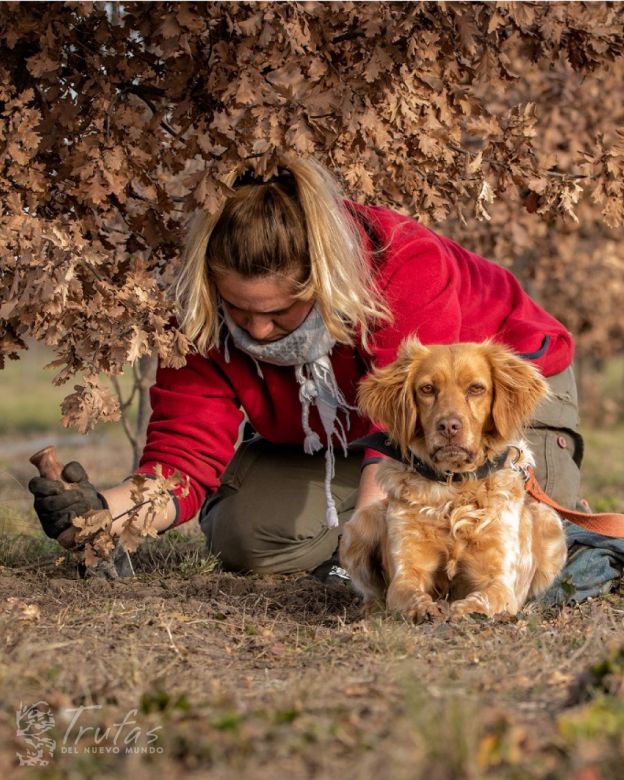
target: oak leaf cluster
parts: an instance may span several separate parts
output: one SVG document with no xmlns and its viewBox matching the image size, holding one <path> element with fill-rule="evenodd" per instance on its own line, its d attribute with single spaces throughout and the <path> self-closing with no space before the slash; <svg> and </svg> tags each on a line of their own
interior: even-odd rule
<svg viewBox="0 0 624 780">
<path fill-rule="evenodd" d="M 119 374 L 127 363 L 156 352 L 166 365 L 181 365 L 190 345 L 172 322 L 173 304 L 168 290 L 178 267 L 187 218 L 197 209 L 214 210 L 227 189 L 224 180 L 241 161 L 262 178 L 273 175 L 283 152 L 318 158 L 336 172 L 350 198 L 400 209 L 513 269 L 532 293 L 577 335 L 581 352 L 605 357 L 623 348 L 622 295 L 624 196 L 624 7 L 617 3 L 249 2 L 5 3 L 0 8 L 0 360 L 18 357 L 31 337 L 54 348 L 57 384 L 84 375 L 63 406 L 64 421 L 86 431 L 99 419 L 115 419 L 119 402 L 98 385 L 97 373 Z"/>
</svg>

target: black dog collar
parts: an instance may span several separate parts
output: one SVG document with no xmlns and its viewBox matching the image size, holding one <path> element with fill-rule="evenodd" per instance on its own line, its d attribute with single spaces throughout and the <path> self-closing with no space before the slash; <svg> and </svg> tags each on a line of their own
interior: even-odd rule
<svg viewBox="0 0 624 780">
<path fill-rule="evenodd" d="M 349 449 L 356 450 L 370 448 L 401 462 L 411 467 L 422 476 L 430 480 L 445 483 L 450 481 L 455 482 L 460 482 L 471 478 L 482 479 L 490 474 L 503 468 L 507 460 L 511 448 L 508 448 L 495 459 L 485 461 L 476 471 L 466 472 L 442 472 L 438 471 L 422 460 L 415 456 L 405 459 L 399 448 L 392 444 L 385 434 L 378 432 L 366 436 L 349 443 Z"/>
</svg>

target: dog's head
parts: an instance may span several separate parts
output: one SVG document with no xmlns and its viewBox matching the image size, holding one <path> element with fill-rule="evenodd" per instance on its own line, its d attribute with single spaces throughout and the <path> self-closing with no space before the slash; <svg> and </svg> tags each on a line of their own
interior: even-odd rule
<svg viewBox="0 0 624 780">
<path fill-rule="evenodd" d="M 389 438 L 400 447 L 404 457 L 411 453 L 429 462 L 440 471 L 461 471 L 474 469 L 490 456 L 503 450 L 507 443 L 516 438 L 531 418 L 540 400 L 548 394 L 547 384 L 534 366 L 518 357 L 504 346 L 491 342 L 425 346 L 413 337 L 402 342 L 396 361 L 383 368 L 376 369 L 361 383 L 358 395 L 359 405 L 364 414 L 387 430 Z"/>
</svg>

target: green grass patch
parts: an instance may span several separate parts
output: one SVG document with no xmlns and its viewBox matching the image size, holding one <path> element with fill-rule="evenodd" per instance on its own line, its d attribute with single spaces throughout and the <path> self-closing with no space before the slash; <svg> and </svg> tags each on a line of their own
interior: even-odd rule
<svg viewBox="0 0 624 780">
<path fill-rule="evenodd" d="M 190 578 L 197 575 L 206 575 L 211 573 L 218 567 L 218 559 L 207 552 L 204 534 L 190 536 L 174 530 L 166 533 L 153 540 L 147 540 L 132 557 L 135 571 L 147 577 L 165 577 L 172 574 L 186 578 Z"/>
<path fill-rule="evenodd" d="M 152 541 L 148 541 L 132 556 L 133 566 L 136 573 L 147 579 L 158 578 L 174 575 L 189 579 L 194 576 L 211 574 L 218 566 L 218 559 L 207 552 L 203 535 L 190 536 L 173 531 Z M 0 516 L 0 566 L 8 567 L 33 566 L 56 559 L 65 552 L 55 540 L 49 538 L 43 534 L 35 519 L 25 532 L 13 530 L 10 526 L 4 527 Z"/>
<path fill-rule="evenodd" d="M 575 745 L 583 741 L 590 741 L 601 738 L 610 737 L 620 737 L 624 732 L 624 700 L 609 696 L 599 696 L 589 704 L 579 709 L 561 716 L 558 720 L 559 731 L 566 741 Z"/>
<path fill-rule="evenodd" d="M 31 534 L 0 533 L 0 565 L 8 568 L 29 565 L 35 566 L 58 558 L 64 551 L 57 542 L 40 533 L 35 535 Z"/>
</svg>

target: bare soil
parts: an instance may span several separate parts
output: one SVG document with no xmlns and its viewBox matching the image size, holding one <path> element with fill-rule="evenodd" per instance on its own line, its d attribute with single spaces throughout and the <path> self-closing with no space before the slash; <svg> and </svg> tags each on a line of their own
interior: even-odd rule
<svg viewBox="0 0 624 780">
<path fill-rule="evenodd" d="M 530 777 L 595 779 L 621 776 L 624 719 L 620 689 L 606 691 L 581 672 L 611 655 L 611 678 L 622 681 L 616 658 L 623 641 L 624 598 L 615 595 L 548 615 L 529 609 L 516 619 L 415 626 L 382 615 L 362 619 L 358 601 L 346 586 L 326 587 L 309 577 L 242 577 L 221 572 L 140 574 L 134 581 L 77 580 L 70 564 L 52 562 L 0 570 L 0 698 L 4 704 L 0 718 L 0 777 L 131 777 L 135 780 L 154 775 L 176 777 L 426 778 Z M 24 741 L 16 737 L 15 712 L 21 704 L 47 701 L 55 715 L 56 752 L 46 768 L 16 767 L 16 753 L 24 750 Z M 139 755 L 122 750 L 129 725 L 118 740 L 120 753 L 91 752 L 113 743 L 112 729 L 130 711 L 143 735 L 157 726 L 159 753 Z M 81 735 L 70 720 L 79 707 L 89 707 L 80 714 Z M 96 729 L 112 728 L 107 738 L 97 743 Z M 597 701 L 606 701 L 606 715 L 594 712 Z"/>
</svg>

